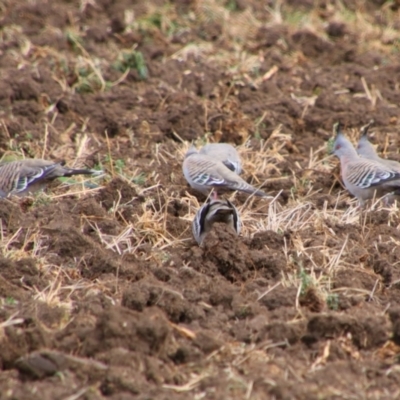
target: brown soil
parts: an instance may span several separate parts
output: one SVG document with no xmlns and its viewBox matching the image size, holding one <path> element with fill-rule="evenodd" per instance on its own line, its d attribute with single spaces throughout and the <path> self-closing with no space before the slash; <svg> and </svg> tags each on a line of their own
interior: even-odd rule
<svg viewBox="0 0 400 400">
<path fill-rule="evenodd" d="M 104 178 L 56 183 L 44 194 L 29 198 L 0 200 L 0 369 L 0 399 L 308 399 L 392 399 L 400 397 L 400 220 L 398 207 L 360 212 L 341 187 L 337 162 L 327 156 L 325 149 L 334 122 L 341 120 L 354 140 L 360 127 L 373 118 L 374 141 L 384 154 L 399 160 L 400 13 L 397 2 L 368 1 L 342 2 L 283 1 L 280 11 L 273 3 L 256 0 L 163 2 L 159 0 L 32 1 L 5 0 L 0 8 L 0 150 L 4 157 L 41 157 L 66 160 L 73 165 L 101 166 L 108 172 Z M 199 249 L 192 238 L 190 223 L 196 204 L 205 200 L 188 187 L 181 173 L 182 158 L 189 141 L 207 141 L 228 141 L 239 146 L 244 157 L 245 178 L 275 196 L 282 190 L 274 212 L 294 211 L 291 217 L 267 224 L 274 208 L 256 198 L 243 213 L 245 227 L 240 237 L 218 223 Z M 234 198 L 238 207 L 247 200 L 241 193 Z"/>
</svg>

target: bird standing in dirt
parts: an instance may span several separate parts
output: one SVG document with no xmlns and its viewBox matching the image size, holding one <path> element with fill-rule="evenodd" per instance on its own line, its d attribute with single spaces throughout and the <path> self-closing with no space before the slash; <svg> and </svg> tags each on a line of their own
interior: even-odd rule
<svg viewBox="0 0 400 400">
<path fill-rule="evenodd" d="M 5 197 L 9 195 L 15 195 L 22 196 L 44 188 L 50 181 L 60 177 L 69 177 L 75 175 L 100 175 L 102 171 L 91 170 L 87 169 L 73 169 L 64 167 L 64 162 L 57 163 L 40 159 L 25 159 L 23 160 L 0 163 L 0 197 Z"/>
<path fill-rule="evenodd" d="M 270 197 L 264 192 L 256 188 L 249 184 L 232 171 L 220 161 L 206 154 L 199 154 L 196 149 L 192 146 L 186 154 L 182 169 L 185 177 L 191 187 L 207 196 L 212 188 L 218 192 L 223 191 L 240 191 L 262 197 Z"/>
<path fill-rule="evenodd" d="M 205 237 L 210 231 L 214 223 L 219 222 L 227 224 L 229 226 L 239 235 L 241 228 L 241 220 L 237 209 L 230 201 L 218 198 L 217 193 L 213 191 L 210 198 L 208 200 L 197 212 L 192 224 L 192 229 L 193 235 L 198 244 L 201 245 Z"/>
<path fill-rule="evenodd" d="M 241 161 L 240 157 L 236 149 L 231 145 L 227 143 L 211 143 L 207 144 L 201 148 L 199 153 L 207 155 L 213 158 L 222 162 L 229 169 L 239 175 L 242 172 Z"/>
<path fill-rule="evenodd" d="M 364 205 L 365 201 L 376 197 L 380 197 L 393 191 L 400 190 L 400 172 L 378 161 L 365 158 L 359 156 L 350 141 L 345 137 L 340 128 L 339 124 L 335 124 L 334 129 L 336 133 L 336 137 L 334 142 L 333 153 L 340 159 L 341 167 L 341 175 L 346 189 L 359 200 L 360 204 Z"/>
<path fill-rule="evenodd" d="M 400 172 L 400 163 L 394 160 L 390 160 L 382 158 L 378 155 L 375 148 L 369 140 L 368 137 L 368 128 L 372 125 L 373 121 L 372 119 L 369 123 L 361 128 L 361 135 L 357 147 L 357 152 L 361 157 L 380 162 L 388 167 L 393 168 Z"/>
</svg>

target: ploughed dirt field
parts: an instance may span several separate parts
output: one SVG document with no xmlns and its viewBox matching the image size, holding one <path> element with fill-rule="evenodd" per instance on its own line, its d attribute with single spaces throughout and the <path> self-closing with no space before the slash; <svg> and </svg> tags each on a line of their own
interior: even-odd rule
<svg viewBox="0 0 400 400">
<path fill-rule="evenodd" d="M 326 152 L 334 121 L 342 121 L 345 133 L 356 142 L 360 127 L 373 118 L 372 140 L 385 157 L 400 160 L 400 5 L 398 1 L 337 1 L 183 0 L 167 2 L 156 0 L 3 0 L 0 4 L 0 154 L 3 161 L 27 157 L 66 160 L 69 166 L 105 169 L 105 175 L 95 178 L 76 177 L 56 181 L 44 192 L 31 197 L 0 199 L 0 399 L 400 399 L 400 219 L 398 206 L 385 207 L 379 203 L 362 212 L 341 185 L 338 161 Z M 200 248 L 191 236 L 191 221 L 205 197 L 190 189 L 181 172 L 182 159 L 190 143 L 221 142 L 236 144 L 243 160 L 244 179 L 275 197 L 272 201 L 234 193 L 230 198 L 240 211 L 244 226 L 239 238 L 218 223 Z"/>
</svg>

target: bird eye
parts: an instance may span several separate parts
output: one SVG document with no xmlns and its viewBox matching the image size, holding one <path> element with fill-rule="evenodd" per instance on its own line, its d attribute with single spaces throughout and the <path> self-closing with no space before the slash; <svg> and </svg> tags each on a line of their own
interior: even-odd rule
<svg viewBox="0 0 400 400">
<path fill-rule="evenodd" d="M 341 144 L 337 144 L 335 148 L 335 150 L 339 150 L 342 146 Z"/>
</svg>

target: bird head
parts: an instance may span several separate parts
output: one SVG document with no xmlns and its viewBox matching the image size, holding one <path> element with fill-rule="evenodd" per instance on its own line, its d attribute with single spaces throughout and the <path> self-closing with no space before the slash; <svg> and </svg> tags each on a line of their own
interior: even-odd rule
<svg viewBox="0 0 400 400">
<path fill-rule="evenodd" d="M 376 152 L 374 147 L 371 143 L 368 138 L 368 131 L 369 127 L 373 124 L 374 120 L 371 120 L 368 124 L 363 126 L 360 130 L 361 135 L 357 146 L 357 150 L 358 154 L 364 157 L 374 159 L 376 155 Z"/>
<path fill-rule="evenodd" d="M 342 125 L 338 122 L 334 124 L 333 129 L 334 133 L 336 134 L 331 152 L 331 154 L 333 154 L 340 158 L 342 156 L 350 155 L 354 153 L 356 153 L 354 148 L 350 141 L 345 136 L 342 131 Z"/>
</svg>

